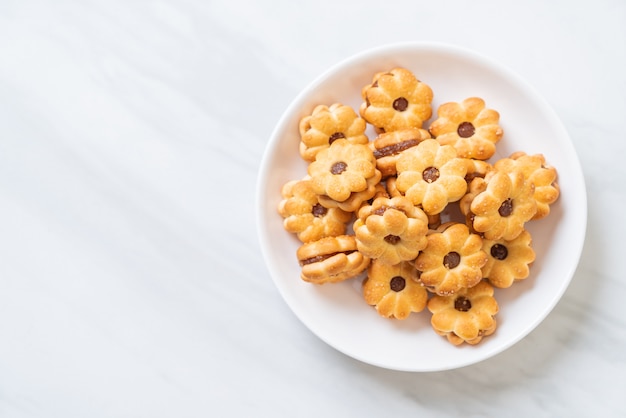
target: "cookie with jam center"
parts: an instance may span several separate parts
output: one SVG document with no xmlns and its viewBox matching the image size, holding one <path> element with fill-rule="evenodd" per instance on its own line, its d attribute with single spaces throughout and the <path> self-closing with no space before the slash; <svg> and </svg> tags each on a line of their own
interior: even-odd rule
<svg viewBox="0 0 626 418">
<path fill-rule="evenodd" d="M 434 139 L 426 139 L 417 145 L 403 152 L 396 164 L 398 174 L 394 184 L 397 191 L 409 198 L 413 204 L 421 207 L 427 215 L 435 215 L 442 212 L 450 202 L 455 202 L 462 198 L 467 190 L 467 184 L 465 178 L 468 166 L 465 160 L 457 157 L 455 149 L 448 145 L 441 145 Z"/>
<path fill-rule="evenodd" d="M 526 279 L 530 273 L 530 266 L 535 259 L 536 255 L 531 245 L 532 241 L 531 234 L 525 230 L 513 240 L 493 240 L 483 239 L 483 250 L 488 256 L 488 261 L 482 268 L 483 277 L 487 279 L 492 285 L 498 288 L 507 288 L 511 286 L 516 282 Z"/>
<path fill-rule="evenodd" d="M 286 231 L 296 234 L 299 240 L 303 242 L 315 241 L 326 236 L 336 236 L 345 234 L 349 222 L 352 218 L 352 213 L 344 211 L 339 208 L 327 208 L 320 204 L 318 195 L 313 191 L 310 179 L 306 178 L 287 182 L 281 190 L 282 199 L 278 206 L 278 211 L 283 218 L 283 225 Z"/>
<path fill-rule="evenodd" d="M 429 127 L 430 134 L 442 144 L 454 146 L 459 157 L 486 160 L 490 158 L 495 154 L 496 144 L 503 137 L 503 130 L 499 124 L 500 114 L 495 110 L 487 108 L 483 99 L 478 97 L 471 97 L 459 102 L 448 102 L 441 105 L 437 111 L 437 117 Z"/>
<path fill-rule="evenodd" d="M 409 69 L 398 67 L 386 72 L 375 73 L 371 83 L 362 88 L 361 94 L 364 101 L 359 108 L 360 116 L 373 126 L 378 133 L 387 132 L 408 128 L 422 128 L 423 124 L 432 116 L 432 106 L 433 92 L 430 86 L 418 79 Z"/>
<path fill-rule="evenodd" d="M 368 274 L 363 283 L 363 295 L 366 302 L 375 308 L 379 315 L 383 317 L 404 320 L 413 312 L 420 312 L 425 309 L 428 298 L 428 293 L 417 281 L 417 273 L 411 262 L 402 262 L 394 265 L 384 264 L 377 260 L 373 260 L 368 268 Z"/>
<path fill-rule="evenodd" d="M 478 344 L 483 338 L 494 333 L 497 326 L 497 322 L 495 316 L 500 309 L 494 295 L 494 289 L 488 282 L 482 281 L 472 287 L 464 289 L 453 295 L 445 296 L 436 295 L 429 299 L 427 306 L 428 310 L 432 313 L 431 324 L 436 333 L 446 337 L 448 341 L 454 345 L 460 345 L 464 343 L 472 345 Z"/>
<path fill-rule="evenodd" d="M 468 224 L 472 229 L 486 238 L 492 240 L 502 239 L 511 240 L 517 237 L 524 230 L 526 222 L 531 221 L 537 210 L 537 203 L 533 197 L 534 185 L 528 181 L 520 170 L 514 170 L 506 172 L 499 170 L 492 170 L 484 178 L 477 178 L 473 179 L 465 196 L 461 199 L 459 207 L 466 217 Z"/>
<path fill-rule="evenodd" d="M 452 295 L 466 288 L 472 287 L 482 280 L 482 273 L 481 268 L 487 263 L 487 255 L 482 249 L 482 238 L 478 235 L 470 232 L 469 228 L 463 223 L 450 222 L 442 224 L 437 230 L 430 231 L 427 237 L 427 245 L 420 253 L 415 261 L 416 268 L 419 272 L 419 280 L 428 290 L 437 295 Z"/>
<path fill-rule="evenodd" d="M 335 103 L 329 106 L 323 105 L 316 106 L 310 115 L 305 116 L 300 120 L 299 129 L 301 139 L 299 149 L 301 157 L 306 161 L 310 162 L 314 161 L 318 152 L 328 147 L 337 139 L 344 138 L 349 142 L 355 144 L 366 144 L 370 141 L 365 132 L 367 125 L 364 119 L 361 118 L 352 107 L 339 103 Z"/>
<path fill-rule="evenodd" d="M 421 209 L 415 206 L 405 197 L 400 196 L 392 198 L 381 197 L 374 200 L 371 205 L 365 205 L 358 211 L 358 216 L 353 225 L 359 251 L 370 258 L 375 259 L 384 264 L 397 264 L 403 261 L 414 260 L 418 254 L 427 244 L 428 218 Z"/>
<path fill-rule="evenodd" d="M 525 177 L 534 187 L 533 198 L 537 204 L 537 210 L 532 219 L 534 220 L 541 219 L 548 216 L 550 212 L 550 206 L 557 201 L 560 193 L 560 189 L 557 180 L 558 175 L 556 168 L 547 164 L 545 158 L 542 154 L 529 155 L 522 151 L 519 151 L 512 154 L 507 158 L 503 158 L 499 160 L 494 164 L 494 168 L 505 172 L 517 170 L 521 171 Z"/>
</svg>

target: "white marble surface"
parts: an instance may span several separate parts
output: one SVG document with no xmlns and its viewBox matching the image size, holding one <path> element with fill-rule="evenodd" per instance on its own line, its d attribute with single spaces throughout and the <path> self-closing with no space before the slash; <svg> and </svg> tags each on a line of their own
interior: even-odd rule
<svg viewBox="0 0 626 418">
<path fill-rule="evenodd" d="M 621 263 L 625 253 L 624 122 L 626 111 L 626 4 L 622 0 L 501 2 L 425 1 L 296 2 L 212 1 L 59 1 L 5 0 L 0 3 L 0 418 L 54 417 L 415 416 L 617 417 L 626 415 L 626 284 Z M 440 41 L 467 47 L 496 59 L 526 78 L 550 102 L 568 129 L 583 166 L 589 201 L 587 239 L 578 269 L 567 292 L 551 314 L 531 335 L 506 351 L 482 363 L 451 371 L 419 374 L 384 370 L 350 359 L 322 342 L 303 326 L 283 302 L 264 265 L 256 235 L 254 199 L 257 170 L 272 127 L 298 91 L 329 66 L 350 55 L 385 43 L 416 40 Z"/>
</svg>

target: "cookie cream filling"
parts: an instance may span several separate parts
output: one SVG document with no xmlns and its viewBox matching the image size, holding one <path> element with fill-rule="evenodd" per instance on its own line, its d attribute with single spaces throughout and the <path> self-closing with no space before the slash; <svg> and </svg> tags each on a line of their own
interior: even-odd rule
<svg viewBox="0 0 626 418">
<path fill-rule="evenodd" d="M 376 150 L 373 153 L 375 158 L 378 159 L 389 156 L 398 154 L 403 151 L 419 144 L 421 140 L 415 139 L 412 139 L 404 141 L 398 143 L 386 146 Z"/>
<path fill-rule="evenodd" d="M 341 253 L 348 255 L 354 252 L 355 251 L 347 251 L 345 252 L 337 252 L 326 254 L 319 255 L 305 259 L 300 261 L 300 264 L 304 266 L 305 265 L 313 264 L 319 262 L 321 262 L 334 256 L 338 254 L 343 254 Z"/>
</svg>

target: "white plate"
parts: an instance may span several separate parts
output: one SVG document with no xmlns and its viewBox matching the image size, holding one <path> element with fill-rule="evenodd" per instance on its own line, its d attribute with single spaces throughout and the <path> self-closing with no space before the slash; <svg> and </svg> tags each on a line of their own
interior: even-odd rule
<svg viewBox="0 0 626 418">
<path fill-rule="evenodd" d="M 531 332 L 552 310 L 569 284 L 577 266 L 584 240 L 587 220 L 586 192 L 580 163 L 566 131 L 553 110 L 529 85 L 509 70 L 492 60 L 458 47 L 428 43 L 404 43 L 373 49 L 347 59 L 326 71 L 295 98 L 275 127 L 261 164 L 257 188 L 258 231 L 263 254 L 272 277 L 283 298 L 294 313 L 314 334 L 334 348 L 360 361 L 390 369 L 409 371 L 433 371 L 457 368 L 484 360 L 508 348 Z M 284 230 L 277 210 L 282 185 L 289 180 L 302 178 L 306 173 L 306 165 L 298 155 L 298 121 L 317 105 L 339 102 L 358 108 L 361 102 L 360 91 L 371 79 L 375 72 L 388 70 L 396 66 L 407 67 L 434 90 L 433 113 L 440 104 L 473 96 L 481 96 L 488 106 L 500 112 L 504 136 L 498 144 L 495 159 L 508 156 L 511 152 L 520 150 L 530 154 L 542 153 L 558 171 L 561 194 L 547 218 L 527 224 L 537 256 L 529 277 L 507 289 L 498 289 L 495 294 L 500 306 L 497 331 L 475 346 L 453 346 L 431 329 L 429 311 L 412 314 L 404 321 L 385 319 L 364 302 L 359 281 L 351 280 L 337 284 L 315 285 L 302 281 L 295 253 L 300 244 L 297 238 Z"/>
</svg>

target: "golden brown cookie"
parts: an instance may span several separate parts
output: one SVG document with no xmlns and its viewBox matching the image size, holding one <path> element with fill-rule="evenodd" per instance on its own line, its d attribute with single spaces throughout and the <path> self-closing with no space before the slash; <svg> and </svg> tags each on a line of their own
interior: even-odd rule
<svg viewBox="0 0 626 418">
<path fill-rule="evenodd" d="M 358 216 L 353 225 L 357 243 L 357 247 L 361 253 L 370 258 L 375 259 L 384 264 L 397 264 L 401 262 L 415 259 L 420 251 L 425 247 L 427 242 L 426 235 L 428 231 L 428 219 L 422 210 L 412 204 L 407 198 L 401 196 L 392 198 L 376 198 L 371 205 L 364 206 L 358 211 Z"/>
<path fill-rule="evenodd" d="M 461 199 L 460 206 L 472 229 L 490 240 L 504 239 L 511 240 L 518 236 L 524 229 L 525 223 L 532 219 L 536 212 L 537 204 L 533 197 L 534 187 L 530 182 L 526 180 L 522 172 L 518 170 L 508 172 L 493 170 L 486 175 L 484 179 L 476 178 L 470 183 L 468 193 Z"/>
<path fill-rule="evenodd" d="M 318 195 L 326 196 L 327 199 L 320 198 L 321 205 L 332 205 L 331 200 L 339 203 L 348 201 L 352 197 L 354 202 L 350 201 L 350 207 L 355 211 L 362 202 L 371 198 L 376 191 L 376 184 L 380 182 L 381 174 L 376 168 L 376 161 L 370 148 L 363 144 L 351 144 L 344 137 L 335 141 L 327 148 L 318 153 L 314 162 L 310 163 L 308 167 L 308 174 L 310 175 L 313 189 Z M 358 194 L 365 191 L 364 195 Z M 354 199 L 357 195 L 360 199 Z"/>
<path fill-rule="evenodd" d="M 503 137 L 503 131 L 499 124 L 499 113 L 495 110 L 486 108 L 484 100 L 477 97 L 471 97 L 459 102 L 448 102 L 439 107 L 437 113 L 438 117 L 432 123 L 429 128 L 431 135 L 442 144 L 455 146 L 459 157 L 487 160 L 493 156 L 496 148 L 495 144 Z"/>
<path fill-rule="evenodd" d="M 557 181 L 557 169 L 546 164 L 545 157 L 541 154 L 529 155 L 523 152 L 517 152 L 512 154 L 509 158 L 504 158 L 499 160 L 494 164 L 494 168 L 504 171 L 520 170 L 524 174 L 525 178 L 533 184 L 534 188 L 533 197 L 537 203 L 537 211 L 532 220 L 542 219 L 550 214 L 550 205 L 554 203 L 559 197 L 560 191 Z"/>
<path fill-rule="evenodd" d="M 531 234 L 525 230 L 514 239 L 510 241 L 502 240 L 491 240 L 483 239 L 483 250 L 488 254 L 488 260 L 482 269 L 483 277 L 487 279 L 492 285 L 498 288 L 509 288 L 514 282 L 525 279 L 529 276 L 530 270 L 529 266 L 535 259 L 535 253 L 531 246 L 532 241 Z"/>
<path fill-rule="evenodd" d="M 278 211 L 284 219 L 283 224 L 286 231 L 297 234 L 300 241 L 305 242 L 315 241 L 326 236 L 336 236 L 345 234 L 348 222 L 352 219 L 352 214 L 337 208 L 326 208 L 319 203 L 318 196 L 313 190 L 309 179 L 291 181 L 285 184 L 281 191 L 283 199 L 279 202 Z"/>
<path fill-rule="evenodd" d="M 413 312 L 420 312 L 425 309 L 428 298 L 428 292 L 416 281 L 417 273 L 412 263 L 404 262 L 393 265 L 385 264 L 373 259 L 368 269 L 368 274 L 363 283 L 363 293 L 365 301 L 370 305 L 375 307 L 376 311 L 383 317 L 404 320 Z"/>
<path fill-rule="evenodd" d="M 359 108 L 361 117 L 374 126 L 377 132 L 388 132 L 411 127 L 419 128 L 432 116 L 432 109 L 431 104 L 433 96 L 432 89 L 425 83 L 418 80 L 412 72 L 405 68 L 395 68 L 388 72 L 380 72 L 375 74 L 371 83 L 363 87 L 361 93 L 364 101 Z"/>
<path fill-rule="evenodd" d="M 377 168 L 381 171 L 383 179 L 397 174 L 396 163 L 402 152 L 417 145 L 425 139 L 431 138 L 427 130 L 416 128 L 407 128 L 399 130 L 383 133 L 378 136 L 374 141 L 370 142 L 370 146 L 376 159 Z"/>
<path fill-rule="evenodd" d="M 396 164 L 398 172 L 395 186 L 399 192 L 407 197 L 416 205 L 420 205 L 426 214 L 435 215 L 441 212 L 449 202 L 457 201 L 466 194 L 467 186 L 465 179 L 467 164 L 465 160 L 457 157 L 455 149 L 448 145 L 440 145 L 435 139 L 426 139 L 416 146 L 403 152 Z"/>
<path fill-rule="evenodd" d="M 455 345 L 459 345 L 465 342 L 472 345 L 479 343 L 483 337 L 493 334 L 497 325 L 495 317 L 499 309 L 498 304 L 494 297 L 494 288 L 485 281 L 481 281 L 471 288 L 463 289 L 453 296 L 433 296 L 427 304 L 428 310 L 432 313 L 431 324 L 436 333 L 447 338 L 449 342 Z"/>
<path fill-rule="evenodd" d="M 317 284 L 331 283 L 345 280 L 357 276 L 368 267 L 370 260 L 358 251 L 354 236 L 348 235 L 341 235 L 336 237 L 326 237 L 319 240 L 303 244 L 297 251 L 297 258 L 302 268 L 301 273 L 301 278 L 305 281 Z"/>
<path fill-rule="evenodd" d="M 451 222 L 443 224 L 436 230 L 430 232 L 427 236 L 428 242 L 426 248 L 422 250 L 415 261 L 415 265 L 419 273 L 419 281 L 430 291 L 439 295 L 452 295 L 464 288 L 472 287 L 482 280 L 481 268 L 487 263 L 487 255 L 482 249 L 482 240 L 479 235 L 471 233 L 465 224 Z"/>
<path fill-rule="evenodd" d="M 338 103 L 335 103 L 330 106 L 322 105 L 315 107 L 311 114 L 304 117 L 300 120 L 299 129 L 301 138 L 300 147 L 300 154 L 304 160 L 311 162 L 315 160 L 315 155 L 321 150 L 326 148 L 335 140 L 341 138 L 345 138 L 348 142 L 356 144 L 367 144 L 369 140 L 365 133 L 366 128 L 366 124 L 365 120 L 358 116 L 352 107 Z"/>
</svg>

